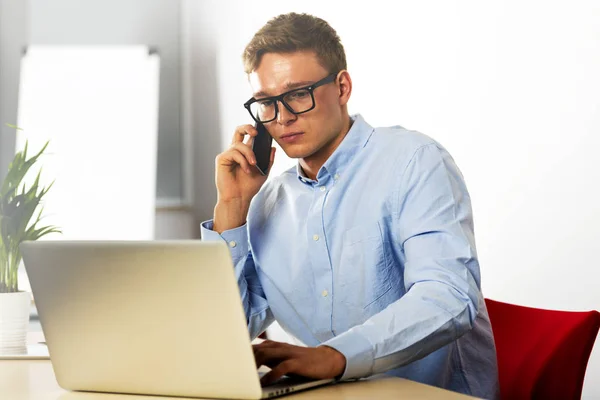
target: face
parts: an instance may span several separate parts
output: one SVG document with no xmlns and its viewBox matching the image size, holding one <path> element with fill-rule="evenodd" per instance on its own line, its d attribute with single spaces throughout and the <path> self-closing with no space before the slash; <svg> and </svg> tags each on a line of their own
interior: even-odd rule
<svg viewBox="0 0 600 400">
<path fill-rule="evenodd" d="M 303 162 L 310 164 L 318 163 L 323 164 L 339 144 L 345 135 L 349 121 L 346 105 L 351 91 L 351 82 L 348 73 L 344 70 L 333 82 L 314 88 L 315 109 L 297 115 L 292 113 L 278 101 L 278 115 L 276 120 L 265 124 L 270 134 L 289 157 L 302 159 Z M 268 53 L 264 55 L 257 69 L 250 74 L 250 83 L 256 99 L 282 94 L 290 90 L 310 85 L 326 77 L 330 72 L 320 65 L 314 52 L 305 51 L 290 53 Z"/>
</svg>

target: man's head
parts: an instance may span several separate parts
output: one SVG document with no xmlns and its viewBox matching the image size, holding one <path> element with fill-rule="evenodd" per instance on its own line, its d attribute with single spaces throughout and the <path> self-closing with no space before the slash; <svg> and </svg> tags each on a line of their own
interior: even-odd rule
<svg viewBox="0 0 600 400">
<path fill-rule="evenodd" d="M 273 18 L 257 32 L 244 51 L 243 60 L 256 101 L 247 107 L 255 116 L 258 111 L 262 120 L 274 119 L 265 123 L 270 133 L 289 157 L 302 159 L 310 166 L 320 167 L 342 140 L 349 127 L 347 104 L 351 93 L 352 83 L 346 68 L 346 59 L 343 47 L 335 30 L 321 19 L 305 14 L 290 13 Z M 295 89 L 307 87 L 328 77 L 317 87 L 291 93 L 274 101 L 262 100 L 268 97 L 277 96 Z M 301 133 L 291 137 L 285 135 Z M 283 105 L 282 100 L 288 105 Z"/>
</svg>

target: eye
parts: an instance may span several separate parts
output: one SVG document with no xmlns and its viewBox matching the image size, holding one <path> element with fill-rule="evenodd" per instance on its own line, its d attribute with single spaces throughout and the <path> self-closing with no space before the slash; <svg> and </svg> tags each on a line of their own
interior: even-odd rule
<svg viewBox="0 0 600 400">
<path fill-rule="evenodd" d="M 292 100 L 297 100 L 302 99 L 310 95 L 308 90 L 300 90 L 289 94 L 287 97 Z"/>
<path fill-rule="evenodd" d="M 273 101 L 271 100 L 265 100 L 263 101 L 259 101 L 258 104 L 263 108 L 267 108 L 272 106 L 273 105 Z"/>
</svg>

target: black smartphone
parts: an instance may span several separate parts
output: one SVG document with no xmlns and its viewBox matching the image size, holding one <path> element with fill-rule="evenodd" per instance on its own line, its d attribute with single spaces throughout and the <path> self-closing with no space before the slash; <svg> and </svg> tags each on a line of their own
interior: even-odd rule
<svg viewBox="0 0 600 400">
<path fill-rule="evenodd" d="M 256 165 L 258 169 L 262 175 L 267 175 L 269 169 L 271 149 L 272 143 L 272 138 L 266 128 L 261 122 L 255 124 L 255 128 L 257 129 L 258 133 L 255 137 L 253 142 L 252 149 L 254 152 L 256 159 Z"/>
</svg>

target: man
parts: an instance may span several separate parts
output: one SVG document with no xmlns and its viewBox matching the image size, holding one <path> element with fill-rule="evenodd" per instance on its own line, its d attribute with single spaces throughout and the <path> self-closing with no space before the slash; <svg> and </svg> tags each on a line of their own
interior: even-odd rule
<svg viewBox="0 0 600 400">
<path fill-rule="evenodd" d="M 470 198 L 462 176 L 449 153 L 439 144 L 423 134 L 398 127 L 373 129 L 360 115 L 350 116 L 346 107 L 353 88 L 342 45 L 335 31 L 321 18 L 291 13 L 271 19 L 251 40 L 244 52 L 244 63 L 254 95 L 246 105 L 252 117 L 263 122 L 270 134 L 288 156 L 299 160 L 297 166 L 268 181 L 258 171 L 251 143 L 257 132 L 251 124 L 237 127 L 230 148 L 216 157 L 216 181 L 218 197 L 213 220 L 202 222 L 202 240 L 225 240 L 230 246 L 251 336 L 256 338 L 274 320 L 307 347 L 268 341 L 254 347 L 257 364 L 273 368 L 262 380 L 265 385 L 288 373 L 314 378 L 354 379 L 384 373 L 486 398 L 498 397 L 497 367 L 492 332 L 480 286 L 480 274 L 475 245 Z M 271 166 L 276 151 L 271 149 Z"/>
</svg>

